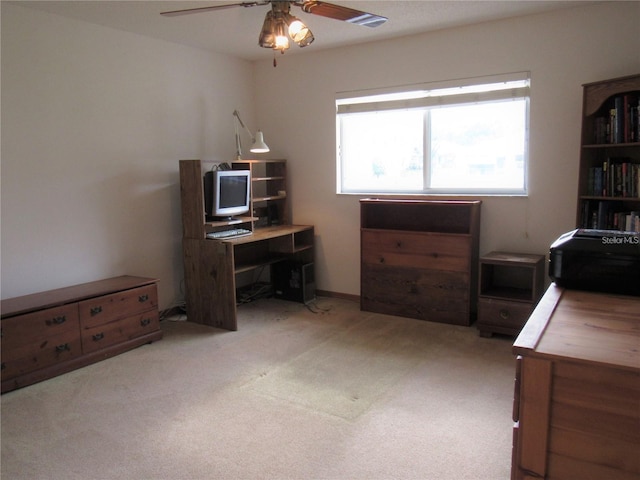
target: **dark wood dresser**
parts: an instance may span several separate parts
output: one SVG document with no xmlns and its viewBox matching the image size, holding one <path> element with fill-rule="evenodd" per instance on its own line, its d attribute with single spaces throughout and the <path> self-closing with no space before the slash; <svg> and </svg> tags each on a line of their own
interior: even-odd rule
<svg viewBox="0 0 640 480">
<path fill-rule="evenodd" d="M 361 310 L 460 325 L 470 325 L 475 319 L 477 304 L 478 259 L 481 201 L 449 201 L 368 199 L 361 202 Z"/>
<path fill-rule="evenodd" d="M 157 280 L 148 278 L 129 276 L 121 276 L 103 280 L 7 299 L 1 301 L 2 329 L 2 393 L 20 388 L 119 354 L 136 347 L 162 338 L 159 322 Z"/>
</svg>

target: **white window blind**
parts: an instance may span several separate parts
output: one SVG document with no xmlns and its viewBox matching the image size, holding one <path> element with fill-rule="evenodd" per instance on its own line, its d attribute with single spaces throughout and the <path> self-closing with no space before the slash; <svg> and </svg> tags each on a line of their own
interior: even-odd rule
<svg viewBox="0 0 640 480">
<path fill-rule="evenodd" d="M 338 193 L 455 193 L 526 194 L 526 182 L 528 135 L 529 73 L 511 74 L 376 91 L 342 93 L 336 97 Z"/>
</svg>

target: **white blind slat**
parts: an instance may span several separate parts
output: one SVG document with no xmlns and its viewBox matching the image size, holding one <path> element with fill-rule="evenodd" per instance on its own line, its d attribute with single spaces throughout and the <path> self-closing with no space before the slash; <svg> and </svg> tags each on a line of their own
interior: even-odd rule
<svg viewBox="0 0 640 480">
<path fill-rule="evenodd" d="M 527 98 L 529 91 L 529 86 L 483 92 L 479 92 L 463 93 L 454 95 L 434 96 L 394 100 L 357 103 L 339 103 L 337 106 L 337 114 L 344 114 L 383 111 L 411 109 L 461 104 L 467 104 L 502 100 Z"/>
</svg>

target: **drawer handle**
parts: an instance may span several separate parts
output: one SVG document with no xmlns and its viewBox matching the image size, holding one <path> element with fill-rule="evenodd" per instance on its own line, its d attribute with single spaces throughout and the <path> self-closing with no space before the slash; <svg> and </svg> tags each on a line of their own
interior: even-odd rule
<svg viewBox="0 0 640 480">
<path fill-rule="evenodd" d="M 104 339 L 104 333 L 102 332 L 95 334 L 92 337 L 94 341 L 99 341 L 103 339 Z"/>
<path fill-rule="evenodd" d="M 70 345 L 67 343 L 59 345 L 58 344 L 55 348 L 55 351 L 59 353 L 62 352 L 71 350 Z"/>
<path fill-rule="evenodd" d="M 379 262 L 381 263 L 385 263 L 385 261 L 384 257 L 380 257 Z"/>
<path fill-rule="evenodd" d="M 54 318 L 46 322 L 47 325 L 58 325 L 63 324 L 66 320 L 66 316 L 63 315 L 63 316 L 54 317 Z"/>
<path fill-rule="evenodd" d="M 102 312 L 102 308 L 101 306 L 97 306 L 90 309 L 90 312 L 91 316 L 94 316 Z"/>
<path fill-rule="evenodd" d="M 146 302 L 149 298 L 148 294 L 142 294 L 144 295 L 140 295 L 138 299 L 140 303 Z"/>
<path fill-rule="evenodd" d="M 148 326 L 151 322 L 151 319 L 149 318 L 145 318 L 141 320 L 141 326 L 146 327 L 144 326 Z"/>
<path fill-rule="evenodd" d="M 503 309 L 501 310 L 500 310 L 499 314 L 502 319 L 508 319 L 510 315 L 508 310 Z"/>
</svg>

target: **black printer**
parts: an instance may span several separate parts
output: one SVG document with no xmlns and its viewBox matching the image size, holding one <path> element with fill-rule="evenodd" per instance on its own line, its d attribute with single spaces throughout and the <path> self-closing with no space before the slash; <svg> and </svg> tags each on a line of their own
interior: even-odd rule
<svg viewBox="0 0 640 480">
<path fill-rule="evenodd" d="M 597 291 L 640 296 L 640 233 L 607 230 L 577 229 L 562 235 L 550 246 L 549 267 L 549 275 L 556 284 L 565 288 Z"/>
</svg>

